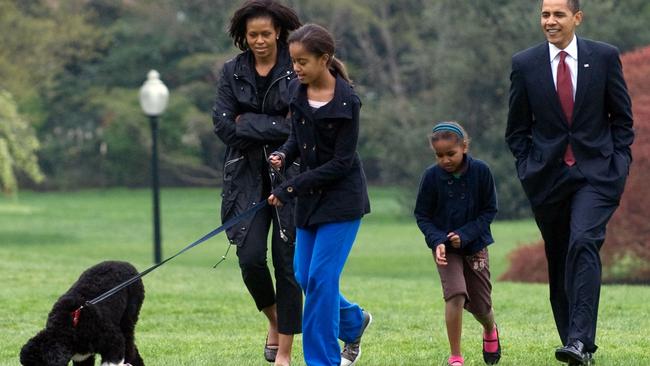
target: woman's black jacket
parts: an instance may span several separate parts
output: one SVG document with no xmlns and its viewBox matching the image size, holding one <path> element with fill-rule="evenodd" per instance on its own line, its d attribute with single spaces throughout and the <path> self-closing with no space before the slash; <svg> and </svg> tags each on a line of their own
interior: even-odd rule
<svg viewBox="0 0 650 366">
<path fill-rule="evenodd" d="M 263 194 L 263 174 L 268 174 L 267 156 L 286 140 L 290 132 L 290 120 L 287 116 L 289 99 L 288 84 L 295 77 L 287 47 L 279 44 L 276 64 L 270 75 L 272 80 L 268 90 L 257 90 L 253 56 L 250 50 L 245 51 L 224 64 L 219 80 L 212 114 L 215 134 L 227 145 L 223 168 L 223 176 L 221 218 L 223 222 L 241 213 L 267 197 Z M 293 243 L 295 236 L 295 228 L 293 220 L 293 202 L 287 202 L 278 212 L 281 229 L 288 242 Z M 231 244 L 243 245 L 253 217 L 242 220 L 226 232 Z M 297 163 L 281 172 L 288 179 L 298 172 Z M 262 93 L 263 99 L 261 106 L 258 100 L 258 93 Z"/>
<path fill-rule="evenodd" d="M 359 114 L 361 103 L 350 84 L 337 75 L 334 96 L 330 102 L 314 111 L 309 105 L 306 93 L 306 86 L 293 79 L 290 86 L 292 98 L 290 104 L 292 124 L 291 134 L 287 141 L 278 151 L 284 155 L 284 165 L 289 164 L 299 157 L 301 162 L 299 175 L 283 183 L 272 192 L 284 203 L 290 202 L 297 196 L 295 219 L 297 227 L 307 227 L 335 221 L 345 221 L 357 219 L 370 212 L 365 176 L 359 156 L 356 150 L 359 132 Z"/>
</svg>

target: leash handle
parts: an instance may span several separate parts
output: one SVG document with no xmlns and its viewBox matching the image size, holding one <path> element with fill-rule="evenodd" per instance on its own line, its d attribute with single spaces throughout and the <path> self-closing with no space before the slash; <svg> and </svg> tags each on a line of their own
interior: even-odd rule
<svg viewBox="0 0 650 366">
<path fill-rule="evenodd" d="M 283 154 L 279 153 L 275 151 L 270 154 L 268 154 L 265 146 L 264 151 L 264 153 L 267 157 L 267 162 L 270 169 L 270 174 L 275 173 L 278 177 L 282 179 L 282 181 L 286 181 L 287 179 L 280 171 L 280 170 L 276 168 L 272 165 L 270 161 L 270 157 L 274 155 L 280 157 L 283 162 L 283 166 L 284 165 L 284 161 Z M 273 180 L 273 176 L 271 176 L 272 181 Z"/>
<path fill-rule="evenodd" d="M 218 234 L 228 229 L 245 218 L 252 215 L 268 205 L 268 201 L 264 200 L 254 204 L 251 208 L 250 208 L 239 215 L 227 221 L 219 227 L 213 230 L 199 239 L 190 244 L 172 256 L 159 263 L 152 266 L 144 271 L 98 296 L 93 299 L 86 302 L 86 305 L 91 305 L 96 304 L 104 300 L 132 284 L 152 271 L 185 252 Z"/>
</svg>

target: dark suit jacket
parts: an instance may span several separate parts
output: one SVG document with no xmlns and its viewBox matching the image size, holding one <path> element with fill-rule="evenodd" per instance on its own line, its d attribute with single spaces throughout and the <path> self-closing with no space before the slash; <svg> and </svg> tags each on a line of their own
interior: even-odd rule
<svg viewBox="0 0 650 366">
<path fill-rule="evenodd" d="M 618 51 L 615 47 L 604 43 L 578 38 L 578 55 L 577 86 L 574 105 L 573 120 L 569 128 L 555 89 L 550 60 L 549 47 L 546 42 L 516 54 L 512 58 L 511 84 L 506 135 L 506 140 L 515 158 L 518 176 L 533 207 L 540 205 L 547 198 L 563 168 L 563 156 L 567 145 L 570 141 L 576 160 L 576 166 L 591 185 L 607 196 L 618 200 L 623 190 L 632 158 L 630 147 L 634 138 L 631 102 L 624 79 Z"/>
</svg>

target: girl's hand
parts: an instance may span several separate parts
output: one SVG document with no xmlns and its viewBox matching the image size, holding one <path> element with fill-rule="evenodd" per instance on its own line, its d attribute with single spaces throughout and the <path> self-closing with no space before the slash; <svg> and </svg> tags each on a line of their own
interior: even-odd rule
<svg viewBox="0 0 650 366">
<path fill-rule="evenodd" d="M 447 238 L 450 242 L 453 247 L 456 248 L 460 248 L 461 244 L 461 240 L 459 235 L 453 232 L 449 232 L 451 233 L 448 233 Z"/>
<path fill-rule="evenodd" d="M 444 244 L 440 244 L 436 247 L 434 256 L 436 263 L 441 266 L 445 266 L 449 263 L 447 263 L 446 254 L 446 249 Z"/>
<path fill-rule="evenodd" d="M 268 197 L 268 199 L 267 200 L 270 205 L 278 207 L 282 206 L 283 204 L 277 197 L 272 194 Z"/>
<path fill-rule="evenodd" d="M 268 161 L 271 166 L 277 170 L 278 170 L 282 167 L 283 163 L 283 161 L 280 155 L 276 154 L 272 154 L 268 157 Z"/>
</svg>

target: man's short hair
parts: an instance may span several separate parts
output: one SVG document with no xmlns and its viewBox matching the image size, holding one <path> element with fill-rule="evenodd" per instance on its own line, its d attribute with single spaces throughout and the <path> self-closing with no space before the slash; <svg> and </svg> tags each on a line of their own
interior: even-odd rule
<svg viewBox="0 0 650 366">
<path fill-rule="evenodd" d="M 576 12 L 580 11 L 580 0 L 566 0 L 568 8 L 570 9 L 573 14 L 578 13 Z M 543 4 L 544 0 L 541 0 L 540 3 L 540 7 L 544 5 Z"/>
<path fill-rule="evenodd" d="M 574 14 L 580 11 L 580 0 L 567 0 L 567 4 L 569 8 L 572 12 Z"/>
</svg>

